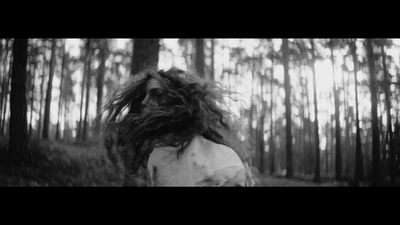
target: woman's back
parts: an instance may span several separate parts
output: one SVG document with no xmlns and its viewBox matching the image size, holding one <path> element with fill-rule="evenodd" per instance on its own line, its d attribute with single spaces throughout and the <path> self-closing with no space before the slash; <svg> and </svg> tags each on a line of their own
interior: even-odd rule
<svg viewBox="0 0 400 225">
<path fill-rule="evenodd" d="M 148 186 L 245 186 L 246 180 L 246 168 L 239 157 L 234 150 L 226 146 L 218 144 L 208 140 L 203 137 L 198 135 L 192 141 L 189 145 L 178 158 L 177 154 L 178 148 L 174 147 L 158 147 L 154 149 L 150 156 L 147 167 L 148 171 L 148 175 L 147 180 Z"/>
</svg>

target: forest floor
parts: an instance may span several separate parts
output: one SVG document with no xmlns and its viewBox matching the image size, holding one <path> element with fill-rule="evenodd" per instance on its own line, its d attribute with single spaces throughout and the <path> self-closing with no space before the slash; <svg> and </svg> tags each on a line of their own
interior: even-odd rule
<svg viewBox="0 0 400 225">
<path fill-rule="evenodd" d="M 20 186 L 71 187 L 121 186 L 118 174 L 113 166 L 106 156 L 106 150 L 98 146 L 95 142 L 85 146 L 80 146 L 69 144 L 58 143 L 53 141 L 39 142 L 31 142 L 32 149 L 34 153 L 31 160 L 18 166 L 9 162 L 5 156 L 5 150 L 0 150 L 0 186 Z M 260 175 L 259 176 L 263 186 L 286 187 L 306 187 L 329 186 L 350 186 L 345 182 L 337 182 L 330 180 L 319 183 L 315 183 L 310 179 L 297 177 L 289 179 L 282 176 Z"/>
<path fill-rule="evenodd" d="M 314 183 L 311 178 L 308 180 L 301 178 L 296 177 L 292 178 L 286 178 L 282 176 L 281 176 L 262 175 L 261 178 L 262 186 L 283 187 L 344 187 L 349 186 L 348 182 L 337 182 L 332 180 L 328 181 L 324 181 L 319 183 Z"/>
</svg>

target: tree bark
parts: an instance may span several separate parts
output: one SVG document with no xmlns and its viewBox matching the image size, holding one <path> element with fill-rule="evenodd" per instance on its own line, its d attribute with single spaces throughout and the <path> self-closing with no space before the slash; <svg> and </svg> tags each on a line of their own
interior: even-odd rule
<svg viewBox="0 0 400 225">
<path fill-rule="evenodd" d="M 35 88 L 36 70 L 37 66 L 36 55 L 34 57 L 33 79 L 32 78 L 31 89 L 31 107 L 29 131 L 29 139 L 31 139 L 32 135 L 33 128 L 32 125 L 33 116 L 34 108 L 34 102 L 35 100 L 34 96 L 35 96 L 34 92 Z"/>
<path fill-rule="evenodd" d="M 9 43 L 9 39 L 6 39 L 6 43 L 5 48 L 6 49 L 4 62 L 3 64 L 3 59 L 1 62 L 4 66 L 3 70 L 3 74 L 1 82 L 2 87 L 1 91 L 0 102 L 0 135 L 3 135 L 3 120 L 5 119 L 3 116 L 3 111 L 5 111 L 7 102 L 3 102 L 6 92 L 6 80 L 9 80 L 7 79 L 6 79 L 7 69 L 6 71 L 8 55 L 9 51 L 9 46 L 8 48 Z"/>
<path fill-rule="evenodd" d="M 10 99 L 10 123 L 9 148 L 13 156 L 13 159 L 20 159 L 28 155 L 29 147 L 28 143 L 27 122 L 27 114 L 26 95 L 25 97 L 26 89 L 25 85 L 26 83 L 26 75 L 27 57 L 28 39 L 14 39 L 14 43 L 13 48 L 14 56 L 12 74 L 11 88 Z"/>
<path fill-rule="evenodd" d="M 68 121 L 67 117 L 69 112 L 69 91 L 71 86 L 70 81 L 70 72 L 67 66 L 67 72 L 65 76 L 65 88 L 66 88 L 64 92 L 64 134 L 63 136 L 64 142 L 68 143 L 69 142 L 68 131 Z"/>
<path fill-rule="evenodd" d="M 305 146 L 305 136 L 306 132 L 304 120 L 305 116 L 305 109 L 304 105 L 305 105 L 304 101 L 305 93 L 305 88 L 303 82 L 303 78 L 301 75 L 302 68 L 301 67 L 301 63 L 299 67 L 300 77 L 301 95 L 301 108 L 300 106 L 301 112 L 301 122 L 300 126 L 301 132 L 301 145 L 303 157 L 303 174 L 307 174 L 307 168 L 306 170 L 307 164 L 307 159 L 306 154 L 307 154 Z"/>
<path fill-rule="evenodd" d="M 40 106 L 39 113 L 39 118 L 37 134 L 37 138 L 40 139 L 41 130 L 42 124 L 42 119 L 43 97 L 44 99 L 43 92 L 43 88 L 45 81 L 45 75 L 46 59 L 45 55 L 46 49 L 45 47 L 43 54 L 43 60 L 41 81 L 40 90 L 40 99 L 39 108 Z"/>
<path fill-rule="evenodd" d="M 159 43 L 159 39 L 134 39 L 133 51 L 132 64 L 131 75 L 134 75 L 140 72 L 145 69 L 152 68 L 158 68 L 159 54 L 160 45 Z"/>
<path fill-rule="evenodd" d="M 318 183 L 320 182 L 320 156 L 319 141 L 318 120 L 318 114 L 317 97 L 316 84 L 315 63 L 316 60 L 314 47 L 314 43 L 313 39 L 310 39 L 311 47 L 311 54 L 312 58 L 311 61 L 311 65 L 313 77 L 313 87 L 314 105 L 314 109 L 315 119 L 314 123 L 315 143 L 315 164 L 314 181 Z"/>
<path fill-rule="evenodd" d="M 304 133 L 307 134 L 305 138 L 305 148 L 307 149 L 311 148 L 312 133 L 310 121 L 311 116 L 310 115 L 311 110 L 310 105 L 308 87 L 308 78 L 306 75 L 305 80 L 305 89 L 305 93 L 307 105 L 307 119 L 305 125 L 306 129 Z M 312 151 L 308 151 L 307 169 L 307 173 L 312 173 L 312 167 L 313 163 L 312 158 Z"/>
<path fill-rule="evenodd" d="M 7 137 L 7 134 L 9 130 L 9 122 L 6 127 L 6 124 L 7 120 L 6 116 L 7 110 L 7 105 L 9 93 L 10 86 L 10 82 L 12 79 L 12 73 L 13 69 L 12 66 L 14 58 L 14 54 L 12 51 L 11 54 L 9 65 L 8 77 L 5 88 L 5 94 L 4 109 L 3 114 L 2 129 L 3 135 L 4 133 Z"/>
<path fill-rule="evenodd" d="M 264 80 L 262 75 L 260 73 L 260 77 L 261 83 L 260 81 L 261 91 L 260 95 L 261 99 L 261 110 L 260 127 L 259 132 L 260 132 L 259 136 L 259 140 L 260 162 L 259 166 L 260 164 L 259 170 L 262 175 L 264 172 L 264 154 L 265 150 L 264 133 L 264 122 L 266 110 L 265 109 L 265 105 L 263 97 L 264 91 L 263 93 Z"/>
<path fill-rule="evenodd" d="M 100 49 L 101 60 L 99 68 L 99 72 L 97 78 L 97 108 L 96 112 L 97 116 L 96 117 L 96 127 L 95 129 L 97 134 L 100 134 L 101 130 L 101 112 L 103 97 L 104 76 L 105 74 L 105 63 L 107 56 L 107 39 L 102 39 L 101 50 Z"/>
<path fill-rule="evenodd" d="M 325 174 L 327 175 L 329 171 L 329 161 L 328 157 L 329 151 L 329 139 L 330 141 L 329 134 L 329 123 L 327 122 L 325 126 L 326 128 L 326 137 L 327 141 L 326 141 L 325 158 Z M 332 143 L 333 145 L 333 140 Z"/>
<path fill-rule="evenodd" d="M 87 139 L 88 133 L 88 126 L 90 121 L 88 121 L 88 112 L 90 100 L 90 92 L 92 76 L 91 71 L 91 56 L 90 43 L 88 42 L 87 46 L 87 50 L 86 50 L 88 55 L 87 58 L 87 69 L 86 74 L 87 72 L 86 89 L 86 101 L 84 119 L 83 128 L 82 139 L 84 143 Z"/>
<path fill-rule="evenodd" d="M 289 70 L 289 54 L 288 39 L 282 39 L 282 49 L 283 57 L 284 75 L 285 97 L 285 106 L 286 112 L 285 110 L 286 126 L 286 171 L 287 169 L 286 177 L 289 178 L 293 177 L 293 163 L 292 148 L 291 115 L 291 103 L 290 99 L 291 95 L 291 88 Z"/>
<path fill-rule="evenodd" d="M 204 78 L 205 59 L 204 52 L 204 39 L 196 39 L 196 54 L 195 58 L 196 62 L 195 61 L 196 67 L 196 71 L 198 76 L 202 78 Z"/>
<path fill-rule="evenodd" d="M 271 73 L 271 84 L 270 82 L 271 88 L 271 94 L 270 103 L 271 101 L 270 108 L 270 174 L 274 174 L 275 172 L 275 155 L 274 136 L 273 117 L 273 103 L 274 105 L 273 98 L 273 91 L 274 73 L 274 68 L 273 70 L 274 64 L 274 60 L 272 57 L 271 62 L 272 60 Z"/>
<path fill-rule="evenodd" d="M 80 103 L 80 118 L 78 123 L 77 134 L 76 139 L 77 143 L 81 143 L 83 140 L 83 134 L 82 136 L 83 131 L 82 120 L 83 114 L 82 116 L 84 101 L 84 92 L 86 79 L 87 73 L 87 69 L 88 59 L 89 53 L 90 39 L 87 39 L 86 46 L 86 51 L 84 59 L 84 68 L 82 82 L 81 96 Z"/>
<path fill-rule="evenodd" d="M 65 44 L 64 42 L 63 49 L 63 55 L 61 69 L 60 89 L 59 101 L 58 112 L 57 118 L 56 135 L 56 140 L 59 141 L 60 139 L 60 129 L 59 131 L 60 123 L 60 116 L 62 108 L 62 103 L 63 83 L 64 75 L 65 57 L 66 59 L 65 52 Z"/>
<path fill-rule="evenodd" d="M 384 72 L 384 81 L 385 101 L 386 105 L 387 123 L 387 128 L 389 143 L 390 164 L 390 182 L 391 186 L 395 186 L 396 167 L 395 166 L 395 150 L 394 139 L 392 129 L 392 121 L 390 113 L 391 108 L 390 99 L 389 89 L 390 89 L 389 79 L 389 75 L 387 71 L 386 62 L 386 57 L 383 44 L 381 41 L 381 49 L 382 61 Z M 373 94 L 372 89 L 372 71 L 373 73 L 375 68 L 370 68 L 371 72 L 371 95 Z M 374 73 L 373 74 L 375 76 L 374 80 L 376 84 L 376 77 L 375 73 Z M 373 98 L 371 104 L 373 108 L 373 106 L 374 100 Z M 376 101 L 375 103 L 375 111 L 377 110 Z M 379 158 L 376 159 L 372 161 L 378 161 L 379 163 Z M 378 171 L 373 171 L 378 174 L 379 174 L 379 168 Z M 376 116 L 376 122 L 377 120 L 377 114 Z M 375 97 L 376 99 L 376 95 L 375 93 Z M 377 156 L 379 157 L 378 153 Z M 379 153 L 379 148 L 378 151 Z"/>
<path fill-rule="evenodd" d="M 355 91 L 355 98 L 356 118 L 356 163 L 354 184 L 355 186 L 359 186 L 359 182 L 363 179 L 363 163 L 362 156 L 361 141 L 359 123 L 358 99 L 357 77 L 357 73 L 358 61 L 356 51 L 356 40 L 352 40 L 350 44 L 351 44 L 351 48 L 354 67 L 354 71 Z"/>
<path fill-rule="evenodd" d="M 339 104 L 340 106 L 339 99 L 338 89 L 336 86 L 335 73 L 334 62 L 333 45 L 333 41 L 331 38 L 330 43 L 331 58 L 333 73 L 333 90 L 335 109 L 335 139 L 336 137 L 335 146 L 335 178 L 337 181 L 341 180 L 342 172 L 342 161 L 341 142 L 341 134 L 340 117 Z"/>
<path fill-rule="evenodd" d="M 52 87 L 54 71 L 55 63 L 56 40 L 57 39 L 53 39 L 52 44 L 52 50 L 50 64 L 50 68 L 48 84 L 46 94 L 45 107 L 43 128 L 43 132 L 42 137 L 44 140 L 49 139 L 49 133 L 50 117 L 50 113 L 52 94 Z"/>
<path fill-rule="evenodd" d="M 255 143 L 255 137 L 254 130 L 252 124 L 253 124 L 253 120 L 254 102 L 253 104 L 254 96 L 254 89 L 255 71 L 254 60 L 253 63 L 252 75 L 251 88 L 251 95 L 250 102 L 249 119 L 249 139 L 250 139 L 252 144 Z"/>
<path fill-rule="evenodd" d="M 348 171 L 349 165 L 349 130 L 348 117 L 347 106 L 348 108 L 347 99 L 348 94 L 347 91 L 347 86 L 345 81 L 344 72 L 342 69 L 342 79 L 343 85 L 344 103 L 344 109 L 345 127 L 345 144 L 346 148 L 345 153 L 346 162 L 345 171 L 344 171 L 346 175 L 349 175 Z M 345 58 L 344 61 L 345 63 Z"/>
</svg>

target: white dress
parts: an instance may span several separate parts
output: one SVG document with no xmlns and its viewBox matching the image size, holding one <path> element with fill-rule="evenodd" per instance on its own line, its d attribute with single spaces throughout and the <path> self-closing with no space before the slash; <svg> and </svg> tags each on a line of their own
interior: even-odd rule
<svg viewBox="0 0 400 225">
<path fill-rule="evenodd" d="M 196 136 L 185 150 L 177 157 L 178 147 L 158 147 L 154 149 L 149 158 L 147 169 L 148 173 L 147 180 L 147 186 L 245 186 L 246 180 L 246 169 L 243 163 L 235 151 L 229 147 L 210 141 L 201 136 Z"/>
</svg>

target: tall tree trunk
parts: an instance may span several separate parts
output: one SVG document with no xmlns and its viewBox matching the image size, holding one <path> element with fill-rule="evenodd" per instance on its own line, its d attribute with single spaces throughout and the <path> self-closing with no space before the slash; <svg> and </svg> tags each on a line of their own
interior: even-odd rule
<svg viewBox="0 0 400 225">
<path fill-rule="evenodd" d="M 313 77 L 313 87 L 314 105 L 314 109 L 315 119 L 314 124 L 315 144 L 314 143 L 315 151 L 315 164 L 314 181 L 318 183 L 320 182 L 320 156 L 319 141 L 318 120 L 318 114 L 317 97 L 316 84 L 315 63 L 316 60 L 314 47 L 314 43 L 313 39 L 310 39 L 311 47 L 311 54 L 312 58 L 311 61 L 311 65 Z"/>
<path fill-rule="evenodd" d="M 288 39 L 282 39 L 283 67 L 284 65 L 284 75 L 285 97 L 285 104 L 286 132 L 286 171 L 287 169 L 286 177 L 289 178 L 293 177 L 293 169 L 292 142 L 291 119 L 291 103 L 290 99 L 291 95 L 291 87 L 289 71 L 289 54 Z"/>
<path fill-rule="evenodd" d="M 35 98 L 34 99 L 35 94 L 34 92 L 35 88 L 36 70 L 37 66 L 36 55 L 34 57 L 34 61 L 33 76 L 31 86 L 31 111 L 30 115 L 29 132 L 29 140 L 32 136 L 32 133 L 33 129 L 32 124 L 34 108 L 34 104 Z"/>
<path fill-rule="evenodd" d="M 398 112 L 396 116 L 395 129 L 394 133 L 395 139 L 394 137 L 395 149 L 397 150 L 396 154 L 397 156 L 396 169 L 397 167 L 396 174 L 398 177 L 400 174 L 400 135 L 399 137 L 400 131 L 400 127 L 398 119 Z"/>
<path fill-rule="evenodd" d="M 329 166 L 329 162 L 328 158 L 329 148 L 330 144 L 329 146 L 329 123 L 326 123 L 325 126 L 326 143 L 325 150 L 325 174 L 328 174 Z"/>
<path fill-rule="evenodd" d="M 86 51 L 84 59 L 84 68 L 82 82 L 81 96 L 80 103 L 80 118 L 78 124 L 77 135 L 76 137 L 77 143 L 82 143 L 83 139 L 83 127 L 82 120 L 83 114 L 82 116 L 84 101 L 84 93 L 86 78 L 88 76 L 87 71 L 88 61 L 89 53 L 90 39 L 87 39 L 86 46 Z"/>
<path fill-rule="evenodd" d="M 336 138 L 335 147 L 335 178 L 338 182 L 341 178 L 342 174 L 342 168 L 341 137 L 340 115 L 339 106 L 339 98 L 338 89 L 336 86 L 334 61 L 333 46 L 333 41 L 331 38 L 330 43 L 331 58 L 333 73 L 333 91 L 335 107 L 335 134 Z"/>
<path fill-rule="evenodd" d="M 214 54 L 215 48 L 214 43 L 214 39 L 211 39 L 211 66 L 210 81 L 213 82 L 215 81 L 215 75 L 214 64 L 214 60 L 215 52 Z"/>
<path fill-rule="evenodd" d="M 254 97 L 254 87 L 255 71 L 254 60 L 253 62 L 252 76 L 251 87 L 251 95 L 250 102 L 249 119 L 249 139 L 250 139 L 252 144 L 256 143 L 255 142 L 255 138 L 253 126 L 252 127 L 253 121 L 254 102 L 253 104 Z"/>
<path fill-rule="evenodd" d="M 39 114 L 39 118 L 37 134 L 37 138 L 40 139 L 41 130 L 42 124 L 42 117 L 43 99 L 44 97 L 43 92 L 43 88 L 45 81 L 45 75 L 46 59 L 45 55 L 46 49 L 44 49 L 43 56 L 42 74 L 41 77 L 40 93 Z"/>
<path fill-rule="evenodd" d="M 69 112 L 69 96 L 68 94 L 70 86 L 71 88 L 70 81 L 70 72 L 67 66 L 67 72 L 65 76 L 65 80 L 64 103 L 64 134 L 63 136 L 64 142 L 68 143 L 69 142 L 68 133 L 68 121 L 67 117 Z"/>
<path fill-rule="evenodd" d="M 28 155 L 29 147 L 28 143 L 27 120 L 27 113 L 26 94 L 25 96 L 26 88 L 25 86 L 26 82 L 27 50 L 28 46 L 28 39 L 14 39 L 14 43 L 13 48 L 14 56 L 12 74 L 11 88 L 10 99 L 10 122 L 9 149 L 13 155 L 13 159 L 19 159 L 24 157 Z"/>
<path fill-rule="evenodd" d="M 133 51 L 131 75 L 134 75 L 140 72 L 145 69 L 150 68 L 158 68 L 159 54 L 160 45 L 159 43 L 159 39 L 134 39 Z"/>
<path fill-rule="evenodd" d="M 52 50 L 50 64 L 50 68 L 49 77 L 46 94 L 45 106 L 44 119 L 43 128 L 43 132 L 42 137 L 44 140 L 49 139 L 49 135 L 50 115 L 50 111 L 52 95 L 52 85 L 54 72 L 55 62 L 56 41 L 56 40 L 57 39 L 53 39 L 52 42 Z"/>
<path fill-rule="evenodd" d="M 372 130 L 372 157 L 371 186 L 379 186 L 380 182 L 380 164 L 379 166 L 380 158 L 380 154 L 379 131 L 377 109 L 378 100 L 377 97 L 377 85 L 376 87 L 377 82 L 375 70 L 375 63 L 373 53 L 372 40 L 367 38 L 367 51 L 368 63 L 370 75 L 370 80 L 371 102 L 371 108 Z M 385 62 L 383 57 L 383 65 L 385 71 Z M 390 118 L 390 113 L 387 117 Z M 383 50 L 383 45 L 381 49 Z M 383 56 L 383 51 L 381 55 Z M 389 109 L 391 108 L 386 108 Z"/>
<path fill-rule="evenodd" d="M 9 130 L 9 124 L 8 122 L 6 126 L 7 118 L 6 118 L 8 98 L 10 86 L 10 82 L 12 79 L 12 75 L 13 67 L 12 67 L 14 59 L 14 54 L 12 50 L 10 59 L 9 64 L 8 78 L 5 87 L 5 95 L 4 108 L 3 115 L 2 128 L 1 128 L 4 135 L 5 133 L 6 137 Z"/>
<path fill-rule="evenodd" d="M 271 85 L 270 91 L 271 89 L 270 102 L 271 102 L 270 107 L 270 174 L 274 174 L 275 172 L 275 155 L 274 136 L 273 117 L 273 103 L 274 105 L 273 98 L 273 92 L 274 74 L 274 68 L 273 70 L 274 64 L 274 60 L 272 57 L 271 62 L 272 60 L 271 71 L 271 81 L 270 85 Z"/>
<path fill-rule="evenodd" d="M 204 78 L 205 59 L 204 54 L 204 39 L 196 39 L 196 51 L 195 62 L 197 75 L 202 78 Z"/>
<path fill-rule="evenodd" d="M 66 59 L 65 52 L 65 43 L 64 41 L 63 50 L 63 55 L 61 69 L 60 89 L 59 101 L 58 112 L 57 118 L 56 135 L 56 140 L 59 141 L 60 139 L 60 116 L 62 108 L 62 103 L 63 83 L 64 75 L 65 57 Z"/>
<path fill-rule="evenodd" d="M 362 158 L 361 139 L 360 134 L 359 119 L 358 102 L 357 77 L 357 73 L 358 61 L 356 51 L 356 40 L 352 40 L 350 44 L 351 44 L 351 48 L 354 67 L 354 72 L 355 92 L 355 98 L 356 118 L 356 160 L 355 177 L 354 182 L 355 180 L 355 186 L 359 186 L 359 182 L 363 179 L 363 162 Z"/>
<path fill-rule="evenodd" d="M 105 68 L 105 64 L 107 53 L 107 39 L 102 39 L 101 47 L 100 52 L 101 60 L 99 68 L 99 70 L 97 78 L 97 100 L 96 121 L 96 125 L 95 129 L 97 134 L 100 134 L 101 130 L 101 111 L 103 99 L 103 90 L 104 82 Z"/>
<path fill-rule="evenodd" d="M 7 62 L 9 50 L 9 39 L 6 39 L 6 43 L 5 48 L 6 49 L 4 62 L 4 64 L 2 60 L 1 62 L 4 66 L 3 70 L 3 74 L 1 82 L 2 88 L 1 87 L 0 106 L 0 135 L 3 135 L 3 123 L 2 123 L 5 118 L 3 116 L 3 111 L 5 111 L 7 102 L 3 102 L 6 92 L 6 80 L 9 80 L 6 78 L 7 70 Z"/>
<path fill-rule="evenodd" d="M 300 106 L 301 113 L 300 111 L 301 117 L 301 122 L 300 127 L 301 131 L 300 139 L 301 143 L 300 145 L 302 149 L 303 159 L 303 174 L 305 174 L 307 173 L 306 168 L 307 162 L 306 157 L 305 138 L 306 129 L 305 128 L 304 121 L 305 115 L 304 117 L 305 112 L 304 105 L 304 89 L 303 78 L 301 75 L 302 70 L 301 65 L 301 63 L 299 67 L 300 77 L 301 95 L 301 108 Z"/>
<path fill-rule="evenodd" d="M 91 73 L 91 56 L 90 43 L 88 43 L 87 46 L 88 59 L 87 60 L 87 69 L 86 92 L 86 101 L 84 119 L 83 128 L 82 139 L 84 143 L 87 139 L 88 133 L 88 126 L 90 121 L 88 121 L 88 112 L 90 100 L 90 92 L 92 76 Z"/>
<path fill-rule="evenodd" d="M 387 71 L 386 62 L 386 56 L 384 50 L 384 46 L 382 42 L 381 43 L 381 49 L 382 61 L 384 72 L 384 84 L 385 98 L 387 118 L 387 129 L 389 141 L 388 145 L 389 147 L 390 161 L 390 182 L 391 186 L 395 186 L 395 178 L 396 174 L 395 161 L 395 148 L 393 135 L 392 128 L 392 121 L 390 113 L 391 108 L 389 91 L 390 87 L 389 79 L 389 75 Z M 371 82 L 370 86 L 371 92 L 371 96 L 373 93 L 372 88 L 376 88 L 377 87 L 372 87 L 373 78 L 371 77 Z M 371 103 L 372 107 L 375 106 L 375 111 L 377 110 L 376 102 L 374 106 L 373 103 L 374 104 L 374 99 L 371 99 Z M 370 68 L 371 72 L 371 76 L 374 71 L 374 67 Z M 376 76 L 374 72 L 373 74 L 375 83 L 376 83 Z M 379 174 L 379 170 L 374 172 L 378 174 Z M 379 161 L 378 157 L 375 161 Z M 375 93 L 375 98 L 378 96 Z M 376 101 L 378 100 L 376 98 L 375 100 Z M 375 118 L 376 120 L 377 122 L 377 118 Z M 379 153 L 379 148 L 378 151 Z"/>
<path fill-rule="evenodd" d="M 263 91 L 264 83 L 264 78 L 260 73 L 260 77 L 261 83 L 260 81 L 261 91 L 260 95 L 261 101 L 261 108 L 260 127 L 259 131 L 260 133 L 259 138 L 259 142 L 260 160 L 260 164 L 259 170 L 262 175 L 264 172 L 264 154 L 265 150 L 264 133 L 264 120 L 266 111 L 265 109 L 265 105 L 263 97 L 264 93 Z"/>
<path fill-rule="evenodd" d="M 347 92 L 347 86 L 345 81 L 344 72 L 342 69 L 342 79 L 343 85 L 344 103 L 344 109 L 345 127 L 345 144 L 346 148 L 345 153 L 346 160 L 345 173 L 347 175 L 349 175 L 348 171 L 349 165 L 349 129 L 347 108 L 348 107 L 347 100 L 348 93 Z M 345 63 L 345 60 L 344 61 Z"/>
<path fill-rule="evenodd" d="M 305 91 L 307 106 L 307 119 L 305 124 L 306 128 L 307 138 L 305 138 L 305 145 L 306 149 L 312 148 L 311 147 L 312 138 L 312 133 L 310 121 L 311 121 L 310 118 L 311 118 L 310 113 L 311 111 L 309 98 L 308 79 L 307 74 L 305 77 L 305 87 L 306 85 Z M 311 164 L 309 166 L 307 163 L 307 169 L 308 167 L 307 173 L 312 173 L 312 163 L 313 165 L 312 158 L 312 151 L 308 151 L 308 160 L 307 162 Z"/>
</svg>

